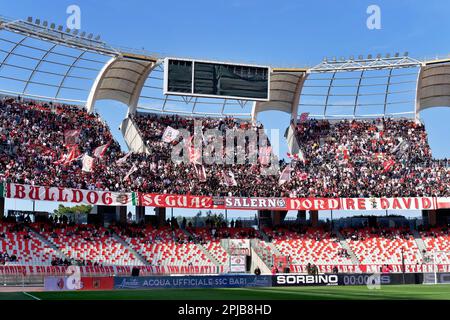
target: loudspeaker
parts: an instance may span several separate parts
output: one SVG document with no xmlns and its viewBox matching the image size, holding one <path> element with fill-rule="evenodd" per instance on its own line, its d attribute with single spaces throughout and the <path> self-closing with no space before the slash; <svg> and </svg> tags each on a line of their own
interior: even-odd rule
<svg viewBox="0 0 450 320">
<path fill-rule="evenodd" d="M 136 267 L 133 267 L 131 276 L 134 277 L 138 277 L 140 273 L 140 269 Z"/>
</svg>

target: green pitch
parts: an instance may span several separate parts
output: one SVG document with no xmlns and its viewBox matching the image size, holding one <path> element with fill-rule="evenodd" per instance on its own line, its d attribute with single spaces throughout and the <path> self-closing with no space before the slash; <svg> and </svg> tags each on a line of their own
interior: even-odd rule
<svg viewBox="0 0 450 320">
<path fill-rule="evenodd" d="M 443 299 L 450 300 L 450 285 L 390 285 L 370 290 L 366 286 L 318 287 L 238 288 L 204 289 L 172 289 L 138 290 L 102 291 L 56 292 L 30 292 L 0 293 L 0 300 L 32 300 L 149 300 L 239 300 L 243 299 L 254 300 L 359 300 L 396 299 Z"/>
</svg>

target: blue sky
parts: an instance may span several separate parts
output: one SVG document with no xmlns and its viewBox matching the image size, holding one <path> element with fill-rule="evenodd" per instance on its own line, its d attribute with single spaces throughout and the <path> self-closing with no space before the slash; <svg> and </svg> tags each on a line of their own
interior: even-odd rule
<svg viewBox="0 0 450 320">
<path fill-rule="evenodd" d="M 437 55 L 443 56 L 450 54 L 450 2 L 431 0 L 425 1 L 406 0 L 390 1 L 366 0 L 292 1 L 224 0 L 212 1 L 121 1 L 117 0 L 101 1 L 81 1 L 18 0 L 0 2 L 0 14 L 8 17 L 22 19 L 32 16 L 64 25 L 67 18 L 66 8 L 73 3 L 81 8 L 81 29 L 98 34 L 109 43 L 154 52 L 162 56 L 174 56 L 266 64 L 277 67 L 299 67 L 312 66 L 320 62 L 323 57 L 394 53 L 407 51 L 414 58 L 433 58 Z M 427 126 L 434 156 L 438 158 L 450 157 L 449 139 L 450 135 L 450 108 L 437 108 L 422 112 L 421 117 Z M 109 123 L 112 130 L 118 136 L 117 128 L 126 111 L 123 106 L 113 113 L 105 111 L 109 104 L 101 103 L 97 108 Z M 366 27 L 367 7 L 374 4 L 381 8 L 381 30 L 370 30 Z M 268 112 L 261 115 L 260 119 L 268 128 L 280 128 L 283 133 L 286 116 Z M 37 204 L 37 209 L 46 209 L 48 204 Z M 7 203 L 8 207 L 18 207 L 13 203 Z M 281 153 L 286 152 L 283 145 Z"/>
</svg>

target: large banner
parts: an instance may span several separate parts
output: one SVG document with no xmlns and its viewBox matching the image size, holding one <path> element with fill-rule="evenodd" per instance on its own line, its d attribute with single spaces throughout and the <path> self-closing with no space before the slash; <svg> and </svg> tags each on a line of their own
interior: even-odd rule
<svg viewBox="0 0 450 320">
<path fill-rule="evenodd" d="M 189 208 L 219 209 L 223 209 L 223 205 L 218 204 L 214 201 L 213 197 L 207 196 L 180 195 L 161 194 L 146 193 L 138 193 L 138 205 L 142 206 L 161 207 Z"/>
<path fill-rule="evenodd" d="M 4 193 L 5 198 L 42 201 L 50 201 L 67 203 L 112 206 L 116 206 L 137 205 L 137 201 L 136 193 L 124 193 L 105 191 L 84 190 L 55 187 L 39 186 L 26 185 L 10 183 L 6 183 Z"/>
<path fill-rule="evenodd" d="M 7 198 L 30 200 L 62 202 L 81 204 L 116 206 L 123 206 L 128 205 L 158 207 L 204 209 L 227 209 L 250 210 L 344 210 L 348 211 L 359 210 L 425 210 L 450 209 L 450 197 L 408 197 L 386 198 L 291 198 L 275 197 L 271 198 L 255 197 L 220 197 L 206 196 L 166 194 L 131 192 L 122 193 L 118 192 L 72 189 L 68 188 L 26 185 L 10 183 L 0 184 L 0 194 Z"/>
<path fill-rule="evenodd" d="M 269 287 L 272 283 L 271 276 L 239 275 L 220 275 L 216 276 L 169 276 L 147 277 L 114 277 L 114 289 L 133 289 L 168 288 L 231 288 L 254 287 Z"/>
</svg>

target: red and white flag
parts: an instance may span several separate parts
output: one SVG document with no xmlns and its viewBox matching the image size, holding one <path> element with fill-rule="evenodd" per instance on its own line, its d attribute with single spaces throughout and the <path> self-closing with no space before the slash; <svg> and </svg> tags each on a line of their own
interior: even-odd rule
<svg viewBox="0 0 450 320">
<path fill-rule="evenodd" d="M 223 183 L 227 186 L 237 186 L 237 183 L 235 179 L 234 173 L 230 170 L 228 172 L 222 171 Z"/>
<path fill-rule="evenodd" d="M 169 126 L 165 129 L 165 130 L 162 137 L 162 141 L 168 143 L 172 142 L 173 141 L 178 137 L 180 132 L 177 130 Z"/>
<path fill-rule="evenodd" d="M 288 152 L 287 155 L 288 158 L 292 160 L 301 161 L 304 163 L 305 163 L 305 158 L 303 153 L 302 150 L 299 149 L 298 153 L 296 154 L 292 154 Z"/>
<path fill-rule="evenodd" d="M 266 146 L 268 147 L 260 147 L 259 150 L 259 160 L 261 165 L 268 165 L 270 162 L 270 158 L 272 151 L 272 147 L 270 146 Z"/>
<path fill-rule="evenodd" d="M 195 146 L 193 142 L 193 137 L 192 135 L 189 139 L 188 145 L 189 147 L 189 159 L 190 163 L 193 163 L 194 165 L 201 164 L 201 161 L 202 155 L 200 150 L 195 148 Z"/>
<path fill-rule="evenodd" d="M 121 165 L 125 164 L 127 160 L 131 155 L 133 153 L 129 152 L 127 154 L 116 161 L 116 164 L 120 166 Z"/>
<path fill-rule="evenodd" d="M 66 146 L 77 144 L 79 143 L 79 137 L 81 130 L 82 129 L 77 129 L 73 130 L 66 130 L 64 133 L 65 142 Z"/>
<path fill-rule="evenodd" d="M 54 164 L 61 164 L 66 165 L 78 159 L 79 159 L 80 155 L 79 148 L 78 150 L 78 145 L 74 145 L 70 147 L 67 154 L 63 154 L 60 160 L 55 161 Z"/>
<path fill-rule="evenodd" d="M 93 156 L 97 158 L 102 158 L 106 152 L 108 147 L 109 147 L 110 143 L 109 141 L 107 144 L 99 146 L 100 147 L 95 148 L 94 153 L 93 151 Z"/>
<path fill-rule="evenodd" d="M 203 165 L 194 164 L 194 167 L 196 171 L 198 178 L 200 182 L 206 182 L 206 173 L 205 169 Z"/>
<path fill-rule="evenodd" d="M 305 122 L 307 121 L 309 116 L 309 112 L 305 112 L 301 114 L 300 117 L 300 122 Z"/>
<path fill-rule="evenodd" d="M 381 152 L 377 153 L 375 153 L 374 156 L 374 160 L 380 161 L 384 160 L 385 156 L 385 153 Z"/>
<path fill-rule="evenodd" d="M 299 172 L 298 171 L 297 176 L 300 181 L 307 180 L 309 176 L 308 173 L 303 172 Z"/>
<path fill-rule="evenodd" d="M 293 169 L 290 164 L 288 165 L 287 165 L 281 173 L 279 179 L 279 184 L 280 186 L 287 182 L 289 182 L 291 179 L 291 174 L 293 170 Z"/>
<path fill-rule="evenodd" d="M 395 163 L 395 161 L 391 159 L 391 160 L 384 161 L 383 164 L 383 173 L 389 172 L 391 168 L 392 168 Z"/>
<path fill-rule="evenodd" d="M 132 174 L 138 170 L 137 166 L 134 163 L 133 165 L 130 169 L 128 173 L 126 175 L 123 180 L 126 181 L 128 180 L 131 175 Z"/>
<path fill-rule="evenodd" d="M 336 155 L 336 159 L 339 160 L 349 160 L 350 156 L 348 148 L 344 146 L 339 146 L 338 150 L 338 154 Z"/>
<path fill-rule="evenodd" d="M 95 158 L 88 156 L 90 155 L 84 154 L 83 158 L 82 159 L 82 171 L 85 172 L 92 172 L 93 170 Z"/>
</svg>

